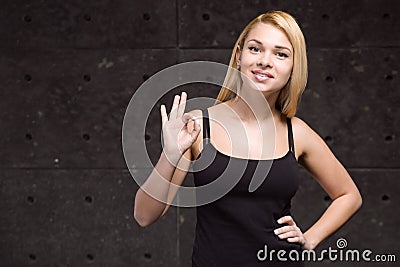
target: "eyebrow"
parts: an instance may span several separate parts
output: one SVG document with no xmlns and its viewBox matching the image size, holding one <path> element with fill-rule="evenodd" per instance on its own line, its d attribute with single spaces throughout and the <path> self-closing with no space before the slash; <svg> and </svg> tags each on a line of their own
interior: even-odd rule
<svg viewBox="0 0 400 267">
<path fill-rule="evenodd" d="M 290 53 L 291 51 L 288 47 L 275 45 L 275 48 L 280 49 L 285 49 L 289 51 Z M 251 39 L 247 42 L 253 41 L 261 45 L 262 45 L 262 42 L 256 39 Z"/>
</svg>

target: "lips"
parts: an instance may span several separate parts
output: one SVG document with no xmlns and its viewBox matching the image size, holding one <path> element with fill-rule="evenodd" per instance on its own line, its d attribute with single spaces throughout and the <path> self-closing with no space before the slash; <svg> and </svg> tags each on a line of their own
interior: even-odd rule
<svg viewBox="0 0 400 267">
<path fill-rule="evenodd" d="M 265 81 L 265 80 L 274 78 L 274 76 L 268 72 L 259 70 L 254 70 L 256 71 L 251 71 L 254 75 L 257 80 L 261 81 Z"/>
</svg>

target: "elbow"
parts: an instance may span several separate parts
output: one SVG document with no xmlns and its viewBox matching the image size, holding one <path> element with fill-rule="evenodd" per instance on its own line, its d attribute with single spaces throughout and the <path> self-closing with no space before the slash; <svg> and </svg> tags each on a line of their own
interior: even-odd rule
<svg viewBox="0 0 400 267">
<path fill-rule="evenodd" d="M 141 207 L 136 205 L 136 202 L 135 202 L 133 214 L 133 216 L 138 225 L 142 227 L 146 227 L 152 224 L 154 221 L 155 220 L 150 217 L 149 218 L 149 214 L 145 209 Z"/>
<path fill-rule="evenodd" d="M 136 200 L 135 198 L 135 202 L 133 212 L 133 216 L 134 220 L 138 223 L 138 225 L 142 227 L 146 227 L 156 222 L 163 214 L 161 216 L 159 213 L 158 207 L 153 207 L 150 205 L 145 205 L 141 204 L 141 202 Z"/>
<path fill-rule="evenodd" d="M 359 195 L 358 209 L 360 209 L 363 203 L 363 200 L 361 195 Z"/>
<path fill-rule="evenodd" d="M 135 210 L 133 215 L 135 220 L 138 224 L 139 226 L 143 227 L 143 228 L 148 226 L 152 224 L 153 222 L 144 216 L 140 214 Z"/>
<path fill-rule="evenodd" d="M 135 201 L 134 200 L 133 217 L 134 219 L 140 227 L 146 227 L 150 225 L 152 223 L 147 212 L 146 213 L 146 208 L 142 207 L 142 205 L 139 205 L 140 201 L 138 199 L 138 194 L 136 194 Z"/>
<path fill-rule="evenodd" d="M 355 199 L 355 205 L 356 211 L 360 209 L 363 203 L 363 200 L 361 195 L 360 192 L 357 192 Z"/>
</svg>

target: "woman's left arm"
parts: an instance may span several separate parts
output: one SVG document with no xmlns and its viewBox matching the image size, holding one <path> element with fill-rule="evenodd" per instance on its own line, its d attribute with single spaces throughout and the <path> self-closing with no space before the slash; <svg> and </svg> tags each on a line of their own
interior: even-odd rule
<svg viewBox="0 0 400 267">
<path fill-rule="evenodd" d="M 314 131 L 303 121 L 296 117 L 292 117 L 293 130 L 293 134 L 295 138 L 295 148 L 299 150 L 299 163 L 306 168 L 326 192 L 333 201 L 320 218 L 319 218 L 303 235 L 290 216 L 282 217 L 281 223 L 287 223 L 294 226 L 299 233 L 291 235 L 288 233 L 287 237 L 283 236 L 283 238 L 291 237 L 290 242 L 300 242 L 304 249 L 313 249 L 321 242 L 341 227 L 362 205 L 362 198 L 358 189 L 349 174 L 344 167 L 334 155 L 326 144 L 318 134 Z"/>
</svg>

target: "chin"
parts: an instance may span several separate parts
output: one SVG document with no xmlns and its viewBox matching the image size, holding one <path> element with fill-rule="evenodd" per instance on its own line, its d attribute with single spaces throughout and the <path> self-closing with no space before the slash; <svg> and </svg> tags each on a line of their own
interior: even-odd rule
<svg viewBox="0 0 400 267">
<path fill-rule="evenodd" d="M 254 90 L 263 92 L 274 91 L 274 89 L 267 85 L 265 84 L 255 83 L 250 87 Z"/>
<path fill-rule="evenodd" d="M 281 89 L 272 88 L 264 85 L 255 85 L 257 86 L 253 86 L 252 89 L 261 93 L 265 96 L 271 95 L 276 93 L 280 94 L 279 93 Z"/>
</svg>

